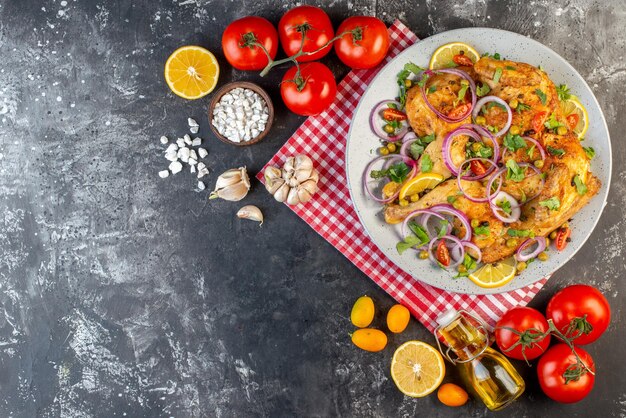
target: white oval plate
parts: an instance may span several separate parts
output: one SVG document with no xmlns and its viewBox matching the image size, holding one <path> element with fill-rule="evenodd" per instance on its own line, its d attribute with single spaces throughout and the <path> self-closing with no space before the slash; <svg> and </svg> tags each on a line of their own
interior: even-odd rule
<svg viewBox="0 0 626 418">
<path fill-rule="evenodd" d="M 549 48 L 534 40 L 516 33 L 490 28 L 468 28 L 449 31 L 429 37 L 406 49 L 386 65 L 373 80 L 362 97 L 353 117 L 347 143 L 346 158 L 346 168 L 351 198 L 361 222 L 376 245 L 398 266 L 416 279 L 438 288 L 453 292 L 471 294 L 489 294 L 505 292 L 527 286 L 549 275 L 565 264 L 583 245 L 597 224 L 607 199 L 611 174 L 611 144 L 605 119 L 598 103 L 591 90 L 579 73 L 565 60 Z M 436 267 L 427 261 L 419 260 L 415 252 L 409 251 L 400 256 L 394 247 L 400 239 L 399 225 L 390 225 L 384 222 L 381 206 L 366 196 L 361 185 L 361 176 L 367 165 L 376 155 L 375 150 L 381 143 L 370 129 L 369 118 L 371 110 L 380 100 L 397 97 L 396 75 L 408 61 L 427 68 L 432 53 L 440 46 L 453 41 L 461 41 L 470 44 L 481 54 L 498 52 L 506 59 L 523 62 L 542 67 L 556 84 L 566 83 L 588 110 L 590 126 L 583 144 L 596 149 L 596 155 L 591 164 L 592 172 L 602 181 L 602 187 L 598 195 L 594 196 L 590 203 L 577 213 L 570 224 L 572 228 L 572 241 L 563 252 L 549 251 L 549 261 L 531 263 L 525 271 L 503 287 L 492 289 L 481 288 L 466 278 L 452 279 L 453 274 Z"/>
</svg>

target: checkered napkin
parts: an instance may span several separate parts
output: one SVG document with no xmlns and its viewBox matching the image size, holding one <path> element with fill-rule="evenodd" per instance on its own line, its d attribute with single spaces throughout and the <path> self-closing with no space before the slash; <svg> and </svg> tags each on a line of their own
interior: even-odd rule
<svg viewBox="0 0 626 418">
<path fill-rule="evenodd" d="M 428 285 L 409 275 L 390 261 L 372 241 L 359 221 L 350 198 L 345 169 L 345 149 L 351 119 L 359 101 L 367 86 L 383 65 L 407 47 L 417 42 L 418 37 L 397 20 L 389 29 L 390 47 L 386 61 L 375 69 L 352 71 L 340 82 L 335 103 L 318 116 L 309 117 L 297 130 L 267 165 L 280 166 L 289 155 L 306 154 L 312 158 L 320 174 L 319 189 L 313 200 L 305 204 L 289 207 L 301 218 L 397 301 L 409 308 L 413 315 L 432 331 L 436 325 L 435 320 L 446 309 L 451 307 L 473 311 L 492 324 L 505 312 L 515 306 L 527 304 L 543 286 L 547 279 L 518 290 L 499 294 L 482 296 L 451 293 Z M 256 175 L 260 181 L 264 182 L 262 171 Z"/>
</svg>

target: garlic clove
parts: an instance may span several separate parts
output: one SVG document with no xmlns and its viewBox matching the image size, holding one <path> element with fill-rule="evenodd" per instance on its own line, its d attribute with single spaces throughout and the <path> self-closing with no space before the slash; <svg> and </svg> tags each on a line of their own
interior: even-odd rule
<svg viewBox="0 0 626 418">
<path fill-rule="evenodd" d="M 254 221 L 260 222 L 259 227 L 263 224 L 264 217 L 260 209 L 253 205 L 248 205 L 241 208 L 236 214 L 238 218 L 244 219 L 248 219 Z"/>
<path fill-rule="evenodd" d="M 276 179 L 281 178 L 282 174 L 282 171 L 278 168 L 274 166 L 270 166 L 266 168 L 264 172 L 264 176 L 266 183 L 272 180 Z"/>
<path fill-rule="evenodd" d="M 211 196 L 215 195 L 220 198 L 225 200 L 232 201 L 238 201 L 244 198 L 247 194 L 249 190 L 248 186 L 242 182 L 240 182 L 227 187 L 213 192 Z"/>
<path fill-rule="evenodd" d="M 282 187 L 285 182 L 282 178 L 278 178 L 273 180 L 267 181 L 265 185 L 266 189 L 270 194 L 274 194 L 280 187 Z"/>
<path fill-rule="evenodd" d="M 284 183 L 274 192 L 274 198 L 279 202 L 284 202 L 287 198 L 290 191 L 291 190 L 288 184 Z"/>
<path fill-rule="evenodd" d="M 313 169 L 313 163 L 311 159 L 306 155 L 301 154 L 301 155 L 296 156 L 294 159 L 294 165 L 296 170 L 301 169 Z"/>
<path fill-rule="evenodd" d="M 249 191 L 251 183 L 250 182 L 249 177 L 247 173 L 246 167 L 241 167 L 239 168 L 241 175 L 241 179 L 242 181 L 246 186 Z"/>
<path fill-rule="evenodd" d="M 312 198 L 313 196 L 307 189 L 303 188 L 299 188 L 298 190 L 297 188 L 298 197 L 301 203 L 305 203 L 309 202 Z"/>
<path fill-rule="evenodd" d="M 309 178 L 309 180 L 311 180 L 318 184 L 319 181 L 319 173 L 317 169 L 313 169 Z"/>
<path fill-rule="evenodd" d="M 307 180 L 299 185 L 298 189 L 303 189 L 305 190 L 312 195 L 316 193 L 318 191 L 318 187 L 317 183 L 312 180 Z"/>
<path fill-rule="evenodd" d="M 290 188 L 287 198 L 286 202 L 290 205 L 296 205 L 300 203 L 300 200 L 298 196 L 298 189 L 296 188 Z"/>
<path fill-rule="evenodd" d="M 306 168 L 299 168 L 295 170 L 294 176 L 297 180 L 300 183 L 305 181 L 309 179 L 312 174 L 313 169 L 312 167 L 308 168 L 304 167 Z"/>
<path fill-rule="evenodd" d="M 237 201 L 243 199 L 247 194 L 250 188 L 249 178 L 245 167 L 239 167 L 241 168 L 228 170 L 218 177 L 214 191 L 210 194 L 209 199 L 220 198 L 231 201 Z"/>
<path fill-rule="evenodd" d="M 221 189 L 237 183 L 241 180 L 241 173 L 239 169 L 230 169 L 219 176 L 216 182 L 216 189 Z"/>
<path fill-rule="evenodd" d="M 283 177 L 287 174 L 292 176 L 295 169 L 295 157 L 288 157 L 283 166 Z"/>
</svg>

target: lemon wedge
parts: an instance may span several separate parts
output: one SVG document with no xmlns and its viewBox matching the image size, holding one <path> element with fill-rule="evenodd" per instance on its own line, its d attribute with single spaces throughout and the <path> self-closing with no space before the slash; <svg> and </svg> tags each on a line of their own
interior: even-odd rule
<svg viewBox="0 0 626 418">
<path fill-rule="evenodd" d="M 452 42 L 439 47 L 433 54 L 430 61 L 429 66 L 430 69 L 438 69 L 455 67 L 453 59 L 454 56 L 462 53 L 472 60 L 471 61 L 475 63 L 480 59 L 480 55 L 474 48 L 467 44 L 462 42 Z"/>
<path fill-rule="evenodd" d="M 514 278 L 516 271 L 516 263 L 515 259 L 511 257 L 502 261 L 485 265 L 469 275 L 469 279 L 477 285 L 484 288 L 493 288 L 500 287 L 508 283 Z"/>
</svg>

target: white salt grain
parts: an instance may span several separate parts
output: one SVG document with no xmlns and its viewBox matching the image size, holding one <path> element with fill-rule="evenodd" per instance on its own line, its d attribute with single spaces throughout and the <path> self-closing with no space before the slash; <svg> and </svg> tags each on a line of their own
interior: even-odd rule
<svg viewBox="0 0 626 418">
<path fill-rule="evenodd" d="M 159 171 L 158 175 L 159 175 L 160 178 L 165 178 L 169 176 L 169 171 L 167 170 L 162 170 L 164 171 Z"/>
</svg>

